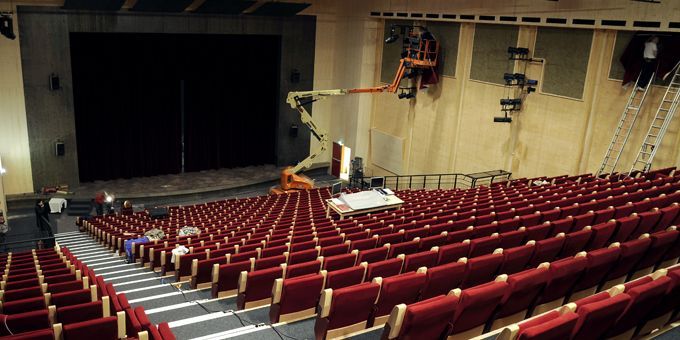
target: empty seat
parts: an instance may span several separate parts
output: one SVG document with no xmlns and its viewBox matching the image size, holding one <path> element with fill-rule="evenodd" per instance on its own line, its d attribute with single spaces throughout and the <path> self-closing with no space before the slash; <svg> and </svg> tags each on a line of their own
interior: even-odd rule
<svg viewBox="0 0 680 340">
<path fill-rule="evenodd" d="M 640 212 L 637 217 L 640 217 L 640 221 L 637 227 L 630 237 L 633 238 L 637 238 L 643 234 L 648 233 L 654 228 L 660 219 L 662 215 L 658 208 L 655 208 L 650 211 Z"/>
<path fill-rule="evenodd" d="M 282 264 L 286 263 L 287 259 L 285 255 L 281 254 L 282 255 L 271 256 L 266 258 L 262 258 L 255 260 L 254 265 L 254 270 L 258 270 L 276 267 L 280 266 Z"/>
<path fill-rule="evenodd" d="M 458 288 L 464 279 L 466 263 L 462 262 L 454 262 L 437 266 L 430 268 L 426 271 L 426 278 L 424 286 L 422 288 L 421 299 L 428 299 L 440 295 L 446 294 L 453 289 Z"/>
<path fill-rule="evenodd" d="M 610 221 L 608 222 L 592 226 L 592 230 L 593 234 L 591 239 L 589 243 L 586 248 L 588 250 L 592 250 L 599 249 L 606 246 L 610 241 L 616 231 L 617 225 L 615 221 Z"/>
<path fill-rule="evenodd" d="M 548 237 L 552 227 L 550 223 L 543 223 L 545 224 L 528 227 L 526 229 L 527 233 L 526 238 L 528 240 L 535 240 L 537 241 L 542 240 Z"/>
<path fill-rule="evenodd" d="M 492 253 L 498 247 L 500 243 L 500 239 L 497 233 L 493 235 L 479 238 L 471 240 L 470 243 L 469 257 L 475 257 Z"/>
<path fill-rule="evenodd" d="M 621 218 L 617 218 L 617 228 L 615 233 L 612 238 L 612 242 L 623 242 L 628 241 L 630 236 L 634 232 L 638 225 L 640 220 L 637 214 L 633 214 L 633 215 Z"/>
<path fill-rule="evenodd" d="M 56 317 L 61 324 L 68 324 L 85 321 L 97 318 L 106 317 L 110 316 L 110 310 L 109 297 L 105 295 L 102 300 L 86 303 L 70 305 L 57 308 L 56 306 L 50 306 L 49 308 L 50 314 L 52 318 Z"/>
<path fill-rule="evenodd" d="M 324 285 L 324 277 L 320 274 L 312 274 L 289 279 L 276 279 L 273 288 L 271 305 L 269 315 L 271 323 L 285 322 L 289 322 L 315 316 L 315 308 L 317 304 Z"/>
<path fill-rule="evenodd" d="M 533 267 L 538 265 L 544 262 L 549 262 L 554 260 L 560 252 L 564 244 L 565 240 L 565 235 L 561 233 L 554 237 L 542 240 L 536 241 L 535 250 L 533 255 L 528 265 Z"/>
<path fill-rule="evenodd" d="M 284 278 L 292 278 L 305 275 L 312 274 L 318 274 L 321 269 L 321 261 L 319 260 L 312 261 L 291 265 L 282 264 L 281 266 L 284 268 Z"/>
<path fill-rule="evenodd" d="M 578 300 L 574 303 L 576 306 L 576 312 L 579 317 L 576 325 L 572 333 L 572 339 L 592 339 L 594 340 L 602 338 L 603 334 L 612 326 L 630 302 L 630 296 L 622 293 L 623 288 L 613 288 L 613 291 L 620 291 L 615 296 L 609 292 L 602 292 L 583 300 Z"/>
<path fill-rule="evenodd" d="M 331 289 L 325 289 L 321 296 L 319 304 L 319 310 L 315 324 L 314 330 L 317 339 L 335 338 L 343 336 L 366 328 L 368 318 L 372 311 L 380 290 L 380 285 L 376 283 L 367 282 L 360 284 L 335 290 Z"/>
<path fill-rule="evenodd" d="M 614 247 L 605 248 L 589 251 L 586 255 L 587 262 L 585 272 L 576 283 L 570 296 L 569 301 L 574 301 L 595 293 L 604 280 L 611 269 L 618 261 L 621 251 L 619 247 L 613 246 Z"/>
<path fill-rule="evenodd" d="M 543 265 L 537 268 L 527 270 L 507 276 L 508 289 L 504 294 L 496 311 L 491 328 L 493 330 L 524 320 L 528 312 L 533 305 L 547 283 L 549 278 L 548 266 Z"/>
<path fill-rule="evenodd" d="M 319 255 L 319 249 L 317 248 L 305 250 L 295 252 L 285 253 L 288 258 L 288 265 L 292 265 L 315 260 Z"/>
<path fill-rule="evenodd" d="M 404 261 L 403 270 L 401 271 L 405 273 L 415 271 L 421 267 L 425 267 L 430 268 L 436 266 L 437 262 L 438 254 L 436 251 L 423 251 L 418 253 L 406 255 L 399 255 Z"/>
<path fill-rule="evenodd" d="M 442 295 L 408 305 L 402 304 L 395 306 L 390 315 L 383 332 L 382 339 L 416 340 L 417 339 L 440 339 L 445 338 L 450 331 L 450 322 L 453 318 L 458 304 L 458 297 L 454 295 L 444 296 Z"/>
<path fill-rule="evenodd" d="M 32 311 L 21 313 L 17 313 L 9 315 L 0 315 L 0 317 L 5 321 L 3 327 L 0 327 L 0 336 L 10 336 L 8 335 L 33 331 L 52 327 L 51 325 L 47 309 L 42 309 L 40 310 Z"/>
<path fill-rule="evenodd" d="M 400 254 L 404 254 L 406 255 L 416 253 L 418 250 L 419 244 L 419 240 L 415 238 L 415 240 L 403 242 L 397 244 L 391 245 L 389 249 L 388 258 L 395 257 Z"/>
<path fill-rule="evenodd" d="M 503 260 L 502 249 L 499 249 L 493 252 L 495 253 L 469 259 L 465 258 L 459 260 L 466 263 L 466 267 L 465 276 L 461 284 L 461 288 L 467 288 L 491 281 L 497 273 Z"/>
<path fill-rule="evenodd" d="M 239 279 L 238 286 L 237 307 L 240 309 L 247 309 L 268 304 L 270 301 L 273 284 L 276 279 L 283 278 L 283 268 L 279 267 L 249 272 L 245 271 L 241 272 Z"/>
<path fill-rule="evenodd" d="M 656 264 L 660 262 L 668 250 L 675 244 L 678 237 L 678 231 L 673 227 L 668 229 L 670 230 L 658 232 L 649 236 L 651 243 L 649 248 L 645 254 L 635 266 L 635 272 L 632 274 L 631 279 L 641 277 L 650 273 L 654 270 Z"/>
<path fill-rule="evenodd" d="M 120 312 L 115 316 L 101 318 L 65 325 L 62 326 L 61 334 L 55 334 L 57 338 L 61 337 L 65 340 L 74 339 L 85 339 L 90 337 L 95 333 L 99 339 L 120 339 L 125 338 L 126 330 L 125 331 L 124 313 Z M 122 328 L 118 326 L 122 324 Z"/>
<path fill-rule="evenodd" d="M 359 251 L 358 254 L 357 263 L 367 262 L 368 263 L 382 261 L 386 259 L 390 248 L 386 247 L 378 247 L 378 248 Z"/>
<path fill-rule="evenodd" d="M 500 280 L 484 284 L 461 291 L 457 289 L 449 293 L 459 296 L 460 300 L 453 319 L 451 319 L 453 327 L 450 335 L 457 339 L 466 339 L 477 336 L 482 334 L 485 326 L 508 288 L 508 284 L 501 279 L 504 277 L 499 277 Z"/>
<path fill-rule="evenodd" d="M 515 340 L 546 339 L 569 339 L 577 323 L 578 315 L 569 310 L 566 306 L 563 310 L 550 312 L 537 317 L 506 328 L 499 335 L 497 339 L 502 340 Z"/>
<path fill-rule="evenodd" d="M 469 252 L 469 239 L 462 242 L 446 245 L 432 249 L 438 251 L 438 259 L 437 264 L 440 265 L 444 264 L 458 261 L 460 258 L 467 257 Z"/>
<path fill-rule="evenodd" d="M 343 243 L 345 244 L 341 244 L 335 245 L 322 247 L 320 254 L 320 256 L 328 257 L 338 255 L 345 254 L 349 252 L 350 250 L 350 244 L 348 243 Z"/>
<path fill-rule="evenodd" d="M 601 289 L 608 289 L 618 284 L 623 283 L 639 261 L 649 248 L 651 244 L 651 239 L 647 237 L 620 243 L 615 243 L 611 246 L 620 247 L 621 250 L 619 259 L 614 266 L 610 270 Z"/>
<path fill-rule="evenodd" d="M 330 272 L 322 271 L 321 274 L 326 276 L 325 288 L 338 289 L 361 283 L 365 277 L 366 268 L 362 266 L 356 266 L 348 268 L 332 271 Z"/>
<path fill-rule="evenodd" d="M 500 240 L 500 244 L 499 242 L 498 248 L 506 249 L 516 247 L 521 245 L 525 242 L 527 235 L 526 227 L 522 227 L 517 230 L 503 233 L 499 234 Z"/>
<path fill-rule="evenodd" d="M 447 234 L 446 232 L 442 232 L 442 234 L 429 236 L 420 238 L 419 245 L 419 250 L 422 251 L 431 249 L 432 247 L 439 246 L 446 244 Z"/>
<path fill-rule="evenodd" d="M 570 292 L 577 281 L 585 270 L 587 263 L 585 253 L 580 253 L 575 256 L 556 261 L 550 263 L 548 268 L 549 272 L 549 280 L 545 288 L 536 303 L 537 305 L 534 309 L 532 314 L 536 315 L 558 307 L 562 305 L 566 295 Z"/>
<path fill-rule="evenodd" d="M 344 254 L 327 257 L 323 258 L 323 269 L 328 271 L 332 271 L 336 270 L 350 267 L 354 266 L 356 261 L 357 255 L 355 252 L 350 254 Z"/>
<path fill-rule="evenodd" d="M 412 272 L 385 278 L 375 278 L 372 282 L 380 283 L 381 287 L 378 299 L 375 304 L 373 311 L 369 319 L 368 327 L 380 325 L 386 323 L 392 309 L 397 305 L 402 303 L 409 304 L 416 302 L 419 297 L 421 289 L 426 279 L 425 274 L 420 272 Z"/>
<path fill-rule="evenodd" d="M 662 300 L 664 295 L 671 283 L 671 279 L 665 275 L 650 282 L 638 285 L 630 289 L 626 289 L 625 294 L 629 295 L 631 299 L 626 308 L 606 334 L 607 337 L 622 336 L 624 333 L 626 338 L 632 338 L 637 326 L 645 321 L 648 315 Z"/>
<path fill-rule="evenodd" d="M 212 289 L 211 293 L 213 298 L 223 297 L 235 295 L 237 292 L 239 279 L 242 271 L 252 271 L 254 266 L 254 260 L 250 260 L 248 261 L 220 265 L 214 264 L 212 272 Z"/>
<path fill-rule="evenodd" d="M 533 256 L 535 249 L 535 241 L 530 241 L 525 245 L 511 248 L 503 250 L 503 261 L 499 270 L 499 274 L 513 274 L 522 271 L 527 267 L 530 260 Z"/>
<path fill-rule="evenodd" d="M 377 277 L 382 277 L 384 278 L 400 274 L 403 264 L 403 260 L 400 258 L 395 258 L 387 260 L 372 263 L 361 263 L 362 266 L 366 267 L 366 272 L 365 281 L 370 281 Z"/>
<path fill-rule="evenodd" d="M 589 242 L 593 233 L 590 226 L 585 226 L 582 230 L 569 233 L 565 235 L 565 241 L 561 251 L 558 256 L 558 258 L 562 258 L 566 257 L 573 256 L 577 253 L 583 250 Z"/>
</svg>

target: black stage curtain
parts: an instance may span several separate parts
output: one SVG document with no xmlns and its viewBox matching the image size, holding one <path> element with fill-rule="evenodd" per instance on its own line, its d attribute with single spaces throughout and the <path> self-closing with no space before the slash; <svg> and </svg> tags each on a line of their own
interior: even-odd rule
<svg viewBox="0 0 680 340">
<path fill-rule="evenodd" d="M 280 37 L 270 36 L 160 34 L 77 33 L 70 33 L 77 143 L 80 180 L 84 182 L 177 173 L 181 172 L 182 156 L 182 132 L 185 140 L 185 170 L 190 171 L 270 163 L 275 161 L 275 125 L 278 105 L 279 55 Z"/>
</svg>

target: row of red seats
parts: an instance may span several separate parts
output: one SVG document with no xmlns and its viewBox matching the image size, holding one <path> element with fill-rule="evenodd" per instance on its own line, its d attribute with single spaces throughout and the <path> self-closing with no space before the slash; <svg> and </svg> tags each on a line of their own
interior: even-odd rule
<svg viewBox="0 0 680 340">
<path fill-rule="evenodd" d="M 277 255 L 286 251 L 291 252 L 298 250 L 303 250 L 303 247 L 311 248 L 317 245 L 315 242 L 318 240 L 318 246 L 323 246 L 338 245 L 333 249 L 341 247 L 340 243 L 344 240 L 351 240 L 361 242 L 359 239 L 364 239 L 370 236 L 374 233 L 380 233 L 387 232 L 388 234 L 379 236 L 378 245 L 390 242 L 392 243 L 401 242 L 403 236 L 406 240 L 410 240 L 416 237 L 426 237 L 429 229 L 440 231 L 438 229 L 449 228 L 455 228 L 455 225 L 451 226 L 445 224 L 443 225 L 435 226 L 439 228 L 422 228 L 407 231 L 404 233 L 403 229 L 395 233 L 388 233 L 401 227 L 391 226 L 374 229 L 375 230 L 363 229 L 371 233 L 359 232 L 362 227 L 358 227 L 357 233 L 352 233 L 346 238 L 342 235 L 345 233 L 338 234 L 342 229 L 331 230 L 319 233 L 312 232 L 312 236 L 329 236 L 322 239 L 315 238 L 306 242 L 294 243 L 287 245 L 288 249 L 281 249 Z M 266 241 L 262 240 L 261 243 L 246 244 L 239 249 L 239 244 L 233 245 L 232 251 L 220 249 L 220 240 L 213 240 L 209 242 L 214 245 L 206 247 L 207 243 L 200 242 L 201 247 L 196 249 L 203 250 L 208 254 L 203 254 L 199 252 L 193 251 L 191 255 L 187 256 L 183 256 L 183 260 L 175 261 L 175 269 L 179 268 L 184 270 L 177 276 L 183 278 L 191 273 L 188 265 L 194 260 L 199 260 L 213 258 L 229 253 L 235 253 L 234 259 L 245 259 L 254 254 L 256 258 L 261 254 L 252 252 L 258 248 L 267 249 L 267 243 L 270 239 Z M 521 221 L 525 224 L 535 223 L 541 220 L 545 220 L 547 212 L 544 214 L 538 213 L 531 215 L 521 216 Z M 643 202 L 639 202 L 639 206 L 622 208 L 619 213 L 623 214 L 630 209 L 644 209 L 654 202 L 647 200 Z M 596 215 L 603 221 L 609 219 L 613 214 L 613 209 L 605 209 L 601 213 Z M 166 248 L 166 256 L 161 256 L 161 260 L 166 259 L 165 263 L 169 263 L 169 251 L 175 247 L 170 244 L 166 243 L 162 246 Z M 437 221 L 422 220 L 420 221 L 412 221 L 414 225 L 402 226 L 403 228 L 412 227 L 418 227 L 424 224 L 436 222 Z M 591 223 L 592 219 L 588 220 L 589 216 L 585 215 L 577 224 L 577 226 Z M 466 233 L 471 234 L 470 230 L 457 232 L 459 235 L 453 234 L 448 238 L 456 237 L 463 239 L 467 238 L 462 235 Z M 583 208 L 595 207 L 594 204 L 604 205 L 609 203 L 606 201 L 600 202 L 590 202 Z M 484 219 L 480 218 L 475 220 L 473 216 L 473 221 L 463 221 L 464 225 L 468 223 L 483 223 Z M 486 225 L 479 228 L 481 231 L 485 226 L 488 231 L 495 227 L 495 220 L 492 224 Z M 208 253 L 212 249 L 219 249 L 212 254 Z M 517 222 L 512 220 L 507 220 L 504 222 L 513 223 Z M 352 249 L 365 249 L 363 248 L 353 246 Z M 291 241 L 292 236 L 288 236 L 288 241 Z M 205 273 L 207 271 L 199 268 L 200 271 Z M 302 234 L 296 238 L 303 238 Z M 311 235 L 307 235 L 309 240 Z M 374 243 L 371 247 L 376 247 Z M 153 245 L 148 247 L 152 249 Z M 278 247 L 274 244 L 274 248 Z M 566 214 L 566 211 L 561 212 Z M 144 257 L 141 261 L 144 262 Z M 365 240 L 370 242 L 372 240 Z M 594 213 L 590 213 L 592 216 Z M 270 254 L 274 254 L 272 251 Z M 193 270 L 196 271 L 195 267 Z"/>
<path fill-rule="evenodd" d="M 656 219 L 646 221 L 642 228 L 638 228 L 641 222 L 636 214 L 626 219 L 622 219 L 622 223 L 601 223 L 585 230 L 580 230 L 583 226 L 575 223 L 577 219 L 571 218 L 562 219 L 559 223 L 552 224 L 548 223 L 529 228 L 509 229 L 497 236 L 485 234 L 475 235 L 471 233 L 475 229 L 465 229 L 466 235 L 460 235 L 462 239 L 450 238 L 445 235 L 434 236 L 442 243 L 436 243 L 435 239 L 431 238 L 424 243 L 428 237 L 418 240 L 403 242 L 394 246 L 363 249 L 358 252 L 357 263 L 366 262 L 372 262 L 401 254 L 409 254 L 416 251 L 427 251 L 433 246 L 455 243 L 463 239 L 474 236 L 481 237 L 477 240 L 473 240 L 471 256 L 491 251 L 499 246 L 507 248 L 512 246 L 516 246 L 527 240 L 539 239 L 539 248 L 549 250 L 548 241 L 540 241 L 549 235 L 556 235 L 563 232 L 579 231 L 566 238 L 550 241 L 551 247 L 559 252 L 564 242 L 572 254 L 580 250 L 579 246 L 584 247 L 590 244 L 600 246 L 606 244 L 610 239 L 614 242 L 627 240 L 633 232 L 639 229 L 640 233 L 635 232 L 635 237 L 645 232 L 658 229 L 657 225 L 661 215 L 660 211 L 654 211 Z M 196 261 L 196 278 L 191 281 L 199 284 L 204 283 L 210 271 L 206 267 L 213 266 L 213 286 L 218 286 L 212 290 L 215 297 L 231 293 L 236 287 L 238 277 L 243 270 L 248 271 L 258 268 L 266 268 L 265 265 L 260 266 L 260 262 L 272 264 L 280 254 L 268 252 L 266 247 L 261 253 L 255 252 L 251 254 L 240 254 L 237 260 L 247 260 L 249 255 L 255 259 L 242 262 L 233 261 L 215 268 L 221 259 L 215 259 Z M 288 265 L 296 265 L 315 260 L 319 253 L 316 248 L 289 254 L 283 257 Z M 676 204 L 669 207 L 664 223 L 670 223 L 675 219 L 680 208 Z M 441 254 L 455 254 L 451 249 L 455 249 L 456 244 L 442 248 Z M 440 257 L 456 260 L 458 255 L 442 255 Z M 588 224 L 594 220 L 592 214 L 587 213 L 589 220 L 581 220 Z M 498 230 L 486 228 L 486 232 L 494 232 Z M 349 250 L 346 243 L 343 247 L 345 253 Z M 258 259 L 258 254 L 265 256 Z M 466 253 L 458 257 L 466 256 Z M 299 255 L 294 257 L 290 255 Z"/>
<path fill-rule="evenodd" d="M 680 266 L 675 265 L 666 269 L 660 269 L 654 273 L 584 298 L 571 301 L 565 305 L 504 328 L 496 339 L 502 340 L 529 339 L 595 339 L 615 337 L 629 339 L 635 336 L 645 335 L 678 319 L 678 313 L 680 305 Z M 456 324 L 465 319 L 483 319 L 498 312 L 516 292 L 525 290 L 524 300 L 532 298 L 535 294 L 525 288 L 541 286 L 541 269 L 537 268 L 503 278 L 499 277 L 495 282 L 474 288 L 475 292 L 466 292 L 474 289 L 455 292 L 414 303 L 397 305 L 392 311 L 383 332 L 382 339 L 442 338 L 448 334 L 455 334 Z M 483 303 L 466 316 L 466 311 L 483 299 Z M 528 277 L 538 280 L 538 284 L 526 281 Z M 493 339 L 495 335 L 483 335 L 479 338 Z"/>
</svg>

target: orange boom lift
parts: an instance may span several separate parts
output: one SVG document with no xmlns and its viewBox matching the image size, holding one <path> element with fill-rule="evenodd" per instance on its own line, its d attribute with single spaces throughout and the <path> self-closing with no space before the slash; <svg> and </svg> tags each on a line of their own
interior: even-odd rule
<svg viewBox="0 0 680 340">
<path fill-rule="evenodd" d="M 419 26 L 392 25 L 391 34 L 386 40 L 386 44 L 398 40 L 399 36 L 395 31 L 399 28 L 403 37 L 402 56 L 399 67 L 392 83 L 386 85 L 368 88 L 324 90 L 312 91 L 289 92 L 286 102 L 300 113 L 301 120 L 310 130 L 313 136 L 319 141 L 319 145 L 310 155 L 295 166 L 286 168 L 282 171 L 279 186 L 271 188 L 270 193 L 279 194 L 295 190 L 302 190 L 314 188 L 314 181 L 299 172 L 310 167 L 318 156 L 327 150 L 329 140 L 327 131 L 317 126 L 304 106 L 331 96 L 340 96 L 361 93 L 376 93 L 387 92 L 396 93 L 400 90 L 399 98 L 415 98 L 416 87 L 399 87 L 404 76 L 411 79 L 426 72 L 435 77 L 439 51 L 439 45 L 430 32 Z"/>
</svg>

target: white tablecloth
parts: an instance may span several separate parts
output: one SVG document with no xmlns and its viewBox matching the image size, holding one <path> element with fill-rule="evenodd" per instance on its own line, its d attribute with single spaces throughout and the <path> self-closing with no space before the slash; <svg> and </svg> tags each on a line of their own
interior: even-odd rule
<svg viewBox="0 0 680 340">
<path fill-rule="evenodd" d="M 48 203 L 50 208 L 51 213 L 61 213 L 63 208 L 67 208 L 67 203 L 66 199 L 60 198 L 51 198 Z"/>
</svg>

